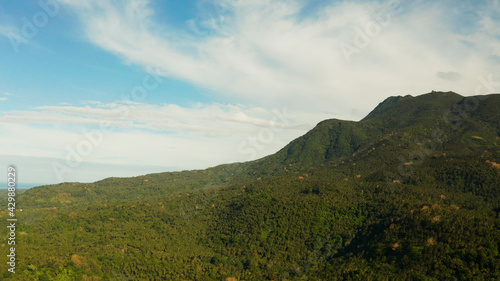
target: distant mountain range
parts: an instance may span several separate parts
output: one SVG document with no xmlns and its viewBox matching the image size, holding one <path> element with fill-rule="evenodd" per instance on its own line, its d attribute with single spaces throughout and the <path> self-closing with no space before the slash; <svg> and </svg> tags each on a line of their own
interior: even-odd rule
<svg viewBox="0 0 500 281">
<path fill-rule="evenodd" d="M 8 274 L 6 264 L 0 265 L 1 279 L 27 280 L 275 280 L 500 280 L 500 94 L 466 97 L 450 92 L 433 92 L 424 95 L 389 97 L 359 122 L 332 119 L 323 121 L 303 136 L 293 141 L 275 154 L 251 162 L 227 164 L 203 170 L 151 174 L 132 178 L 110 178 L 94 183 L 68 183 L 32 188 L 17 197 L 19 224 L 17 229 L 19 268 L 15 276 Z M 4 240 L 9 233 L 2 229 Z"/>
</svg>

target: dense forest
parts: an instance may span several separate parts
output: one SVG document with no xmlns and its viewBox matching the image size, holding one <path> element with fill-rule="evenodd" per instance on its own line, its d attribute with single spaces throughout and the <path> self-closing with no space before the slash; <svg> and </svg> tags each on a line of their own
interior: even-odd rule
<svg viewBox="0 0 500 281">
<path fill-rule="evenodd" d="M 152 174 L 131 178 L 110 178 L 94 183 L 67 183 L 33 188 L 18 196 L 16 252 L 17 259 L 16 274 L 9 273 L 6 262 L 0 263 L 0 279 L 5 280 L 349 280 L 500 280 L 500 103 L 500 94 L 465 98 L 453 92 L 434 92 L 419 96 L 389 97 L 361 121 L 326 120 L 275 154 L 252 162 L 228 164 L 204 170 Z M 0 230 L 4 260 L 8 250 L 8 228 Z M 6 203 L 2 202 L 1 220 L 7 218 Z"/>
</svg>

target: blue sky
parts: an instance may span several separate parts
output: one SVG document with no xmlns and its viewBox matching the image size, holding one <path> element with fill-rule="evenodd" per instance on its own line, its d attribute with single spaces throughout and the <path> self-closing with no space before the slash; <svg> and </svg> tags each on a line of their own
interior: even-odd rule
<svg viewBox="0 0 500 281">
<path fill-rule="evenodd" d="M 455 91 L 465 96 L 495 92 L 500 88 L 500 38 L 498 1 L 331 1 L 197 0 L 183 1 L 123 0 L 69 0 L 0 1 L 0 164 L 16 164 L 20 172 L 20 181 L 38 183 L 73 181 L 89 182 L 112 176 L 132 176 L 153 172 L 204 168 L 222 163 L 247 161 L 273 153 L 323 120 L 330 118 L 359 120 L 387 96 L 425 93 L 435 90 Z"/>
</svg>

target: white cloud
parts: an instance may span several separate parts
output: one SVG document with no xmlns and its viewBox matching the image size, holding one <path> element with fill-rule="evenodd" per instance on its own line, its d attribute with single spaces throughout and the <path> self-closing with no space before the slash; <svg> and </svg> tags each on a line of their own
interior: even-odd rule
<svg viewBox="0 0 500 281">
<path fill-rule="evenodd" d="M 437 71 L 436 75 L 438 78 L 451 81 L 456 81 L 460 80 L 461 76 L 459 73 L 451 71 L 447 72 L 440 72 L 442 71 L 438 72 Z"/>
<path fill-rule="evenodd" d="M 66 4 L 75 10 L 82 20 L 82 26 L 91 42 L 138 65 L 159 65 L 174 78 L 190 82 L 239 101 L 265 106 L 285 105 L 296 110 L 333 110 L 348 119 L 361 119 L 363 115 L 351 116 L 352 109 L 356 109 L 365 114 L 382 99 L 389 95 L 426 93 L 433 89 L 453 90 L 466 95 L 473 94 L 479 75 L 498 72 L 498 66 L 489 59 L 484 46 L 497 46 L 500 42 L 495 38 L 497 22 L 491 15 L 482 15 L 476 11 L 482 18 L 480 28 L 470 35 L 456 34 L 453 23 L 465 15 L 449 13 L 451 3 L 441 4 L 428 1 L 402 2 L 395 9 L 386 3 L 366 2 L 334 2 L 315 15 L 301 16 L 301 4 L 297 1 L 234 1 L 232 6 L 226 5 L 218 14 L 191 20 L 185 29 L 168 26 L 158 27 L 151 16 L 153 12 L 145 0 L 130 0 L 124 5 L 109 1 L 78 1 L 64 0 Z M 376 34 L 359 53 L 353 55 L 351 63 L 347 62 L 339 46 L 342 42 L 354 45 L 358 29 L 366 33 L 367 28 Z M 443 69 L 462 73 L 460 81 L 436 80 L 434 75 Z M 379 32 L 372 22 L 376 15 L 389 19 Z M 205 31 L 203 36 L 193 37 L 188 26 Z"/>
<path fill-rule="evenodd" d="M 209 105 L 198 104 L 194 107 L 183 107 L 173 104 L 154 105 L 138 103 L 116 104 L 105 104 L 92 102 L 93 106 L 88 102 L 84 102 L 88 105 L 80 106 L 41 106 L 32 111 L 10 111 L 0 117 L 0 122 L 39 124 L 99 125 L 106 121 L 116 127 L 128 129 L 143 129 L 154 130 L 159 132 L 190 133 L 194 134 L 227 136 L 239 132 L 244 133 L 253 128 L 269 126 L 269 120 L 273 118 L 273 111 L 257 107 L 247 108 L 241 105 L 227 105 L 214 103 Z M 274 126 L 283 128 L 304 130 L 311 127 L 314 123 L 306 123 L 294 124 L 278 122 Z"/>
<path fill-rule="evenodd" d="M 13 94 L 5 92 L 2 94 L 5 96 L 13 96 Z M 7 97 L 0 97 L 0 101 L 4 101 L 8 99 Z"/>
<path fill-rule="evenodd" d="M 144 171 L 144 165 L 155 167 L 155 171 L 163 167 L 164 171 L 174 169 L 178 170 L 200 168 L 205 168 L 223 163 L 245 161 L 265 156 L 275 152 L 284 146 L 291 140 L 307 132 L 314 124 L 306 124 L 285 109 L 268 110 L 260 107 L 247 108 L 241 105 L 208 104 L 198 104 L 192 107 L 183 107 L 171 104 L 158 105 L 144 104 L 131 104 L 126 107 L 101 103 L 86 102 L 81 106 L 43 106 L 31 111 L 10 111 L 0 117 L 0 130 L 11 137 L 0 139 L 0 155 L 16 155 L 22 157 L 36 157 L 47 162 L 44 166 L 51 166 L 54 158 L 65 166 L 68 158 L 75 159 L 73 151 L 82 151 L 77 153 L 81 159 L 81 163 L 69 173 L 65 173 L 60 181 L 68 181 L 77 179 L 77 175 L 88 175 L 93 174 L 87 169 L 94 170 L 100 175 L 99 167 L 115 167 L 110 170 L 108 176 L 123 176 L 115 173 L 120 166 L 138 167 L 138 171 Z M 41 182 L 35 178 L 46 178 L 33 171 L 30 182 Z M 95 180 L 94 176 L 79 179 L 85 181 Z M 250 143 L 249 138 L 257 139 L 257 145 Z M 263 139 L 259 134 L 265 131 L 267 135 Z M 309 116 L 307 120 L 314 120 L 316 116 Z M 52 170 L 52 178 L 57 174 Z"/>
</svg>

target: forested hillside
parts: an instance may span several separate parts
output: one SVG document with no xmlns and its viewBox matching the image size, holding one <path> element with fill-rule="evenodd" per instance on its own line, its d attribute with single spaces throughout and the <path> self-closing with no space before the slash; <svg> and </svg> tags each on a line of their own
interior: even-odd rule
<svg viewBox="0 0 500 281">
<path fill-rule="evenodd" d="M 435 92 L 420 96 L 389 97 L 361 121 L 325 120 L 305 135 L 295 140 L 275 154 L 252 162 L 223 165 L 205 170 L 152 174 L 131 178 L 111 178 L 91 184 L 69 183 L 33 188 L 18 196 L 18 221 L 16 251 L 18 261 L 15 275 L 8 273 L 6 263 L 0 264 L 0 279 L 5 280 L 373 280 L 500 280 L 500 95 L 465 98 L 453 92 Z M 8 231 L 2 228 L 3 248 L 7 248 Z M 0 216 L 4 221 L 8 215 L 3 211 Z"/>
</svg>

